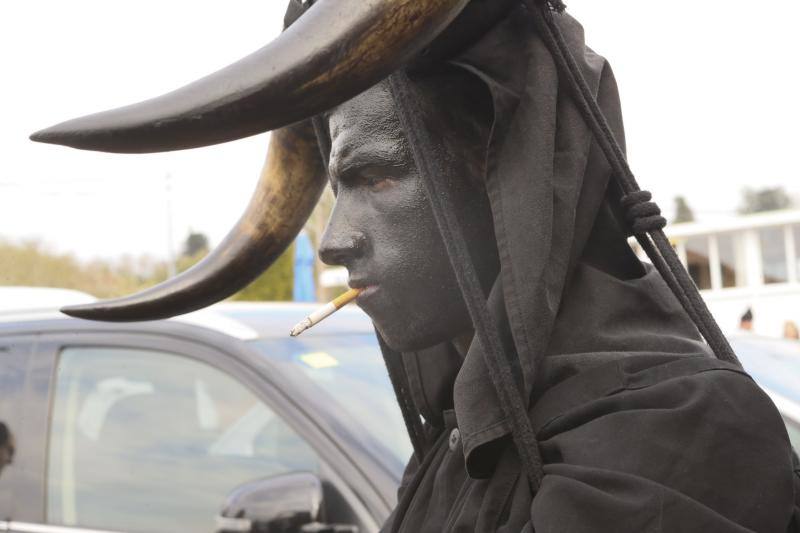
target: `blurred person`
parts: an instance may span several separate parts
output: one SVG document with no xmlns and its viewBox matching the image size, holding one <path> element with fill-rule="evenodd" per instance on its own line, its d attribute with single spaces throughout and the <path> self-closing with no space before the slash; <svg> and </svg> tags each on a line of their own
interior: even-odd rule
<svg viewBox="0 0 800 533">
<path fill-rule="evenodd" d="M 754 316 L 751 308 L 748 308 L 744 314 L 740 317 L 739 330 L 751 332 L 753 328 L 753 322 Z"/>
<path fill-rule="evenodd" d="M 0 474 L 2 474 L 3 469 L 8 465 L 12 464 L 15 451 L 15 440 L 13 435 L 8 427 L 5 423 L 0 421 Z"/>
<path fill-rule="evenodd" d="M 798 340 L 800 339 L 800 331 L 797 325 L 794 321 L 786 321 L 784 324 L 783 333 L 783 337 L 787 339 Z"/>
</svg>

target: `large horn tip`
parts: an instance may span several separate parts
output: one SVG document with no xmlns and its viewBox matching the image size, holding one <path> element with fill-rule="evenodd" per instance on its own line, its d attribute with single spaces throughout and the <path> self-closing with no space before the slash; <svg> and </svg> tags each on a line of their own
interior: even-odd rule
<svg viewBox="0 0 800 533">
<path fill-rule="evenodd" d="M 30 135 L 29 138 L 32 141 L 51 144 L 58 144 L 51 132 L 50 128 L 46 129 L 40 130 Z"/>
<path fill-rule="evenodd" d="M 126 322 L 152 320 L 163 318 L 160 314 L 145 311 L 143 312 L 136 306 L 130 306 L 126 307 L 118 305 L 109 305 L 107 301 L 95 303 L 65 306 L 60 309 L 61 312 L 71 317 L 104 322 Z"/>
<path fill-rule="evenodd" d="M 103 312 L 108 310 L 93 304 L 84 304 L 80 305 L 72 305 L 63 307 L 59 310 L 65 314 L 72 317 L 93 320 L 109 320 L 109 316 Z"/>
<path fill-rule="evenodd" d="M 79 147 L 74 134 L 57 126 L 53 126 L 36 132 L 30 135 L 29 139 L 36 142 L 68 146 Z"/>
<path fill-rule="evenodd" d="M 71 147 L 77 149 L 128 153 L 133 151 L 126 147 L 118 147 L 113 144 L 114 136 L 105 126 L 102 121 L 104 114 L 100 114 L 69 120 L 38 131 L 29 136 L 30 140 L 37 142 Z"/>
</svg>

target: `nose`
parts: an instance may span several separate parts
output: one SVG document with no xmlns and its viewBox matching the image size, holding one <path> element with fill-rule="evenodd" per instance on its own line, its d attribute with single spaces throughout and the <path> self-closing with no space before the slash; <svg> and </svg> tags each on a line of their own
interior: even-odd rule
<svg viewBox="0 0 800 533">
<path fill-rule="evenodd" d="M 354 260 L 362 256 L 366 248 L 367 239 L 365 234 L 355 225 L 337 200 L 322 238 L 319 249 L 319 257 L 325 264 L 332 265 L 351 266 Z"/>
</svg>

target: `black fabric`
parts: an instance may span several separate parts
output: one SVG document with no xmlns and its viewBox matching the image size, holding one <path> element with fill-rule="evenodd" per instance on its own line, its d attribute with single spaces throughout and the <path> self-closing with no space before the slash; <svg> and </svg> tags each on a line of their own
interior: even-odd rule
<svg viewBox="0 0 800 533">
<path fill-rule="evenodd" d="M 453 382 L 463 359 L 450 342 L 415 352 L 402 353 L 404 367 L 407 374 L 411 396 L 419 412 L 429 424 L 440 429 L 444 427 L 444 412 L 453 409 Z"/>
<path fill-rule="evenodd" d="M 495 320 L 511 334 L 505 344 L 519 364 L 525 398 L 531 395 L 537 365 L 544 355 L 558 311 L 570 265 L 584 247 L 590 227 L 603 200 L 610 173 L 607 164 L 594 156 L 591 134 L 565 92 L 560 90 L 557 71 L 548 50 L 533 33 L 529 15 L 521 6 L 502 25 L 454 62 L 484 80 L 494 102 L 495 119 L 487 156 L 486 188 L 491 203 L 501 264 L 501 274 L 495 284 Z M 456 380 L 454 394 L 456 412 L 463 437 L 468 468 L 472 476 L 486 475 L 481 448 L 510 434 L 511 425 L 502 410 L 491 382 L 484 379 L 487 374 L 482 344 L 473 343 Z M 605 61 L 584 46 L 581 28 L 571 19 L 565 19 L 568 33 L 581 53 L 586 74 L 610 118 L 623 136 L 616 86 Z M 585 184 L 594 187 L 594 194 L 582 196 Z"/>
<path fill-rule="evenodd" d="M 414 452 L 414 457 L 420 461 L 428 449 L 426 433 L 419 418 L 420 412 L 415 406 L 412 396 L 418 396 L 419 392 L 410 390 L 408 373 L 403 365 L 402 354 L 390 349 L 380 334 L 376 329 L 376 334 L 391 383 L 400 407 L 401 412 Z"/>
<path fill-rule="evenodd" d="M 516 453 L 508 440 L 495 440 L 494 459 L 482 479 L 468 476 L 461 443 L 451 452 L 447 439 L 453 426 L 445 427 L 419 468 L 417 460 L 410 461 L 399 494 L 399 505 L 381 531 L 426 532 L 466 531 L 516 533 L 521 531 L 552 532 L 785 532 L 797 520 L 793 487 L 799 485 L 784 425 L 770 400 L 737 365 L 709 357 L 709 351 L 657 272 L 650 268 L 645 276 L 631 280 L 620 280 L 579 261 L 564 300 L 548 352 L 541 365 L 529 414 L 540 441 L 545 476 L 535 498 L 523 476 Z"/>
</svg>

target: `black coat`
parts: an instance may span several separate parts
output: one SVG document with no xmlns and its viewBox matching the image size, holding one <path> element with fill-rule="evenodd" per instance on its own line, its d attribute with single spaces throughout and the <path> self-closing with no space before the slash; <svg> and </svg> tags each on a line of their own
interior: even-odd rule
<svg viewBox="0 0 800 533">
<path fill-rule="evenodd" d="M 427 425 L 432 442 L 420 466 L 414 457 L 407 467 L 395 512 L 381 531 L 432 532 L 535 532 L 777 532 L 796 531 L 795 500 L 800 485 L 786 431 L 774 404 L 741 368 L 710 357 L 692 326 L 655 270 L 640 279 L 621 281 L 583 264 L 579 266 L 566 298 L 553 337 L 552 352 L 545 360 L 530 413 L 539 439 L 545 474 L 541 488 L 533 498 L 510 439 L 500 437 L 471 469 L 465 463 L 464 443 L 476 437 L 460 430 L 458 412 L 452 408 L 452 385 L 459 368 L 457 356 L 431 352 L 404 354 L 414 400 L 434 423 Z M 440 361 L 450 358 L 450 369 Z"/>
</svg>

